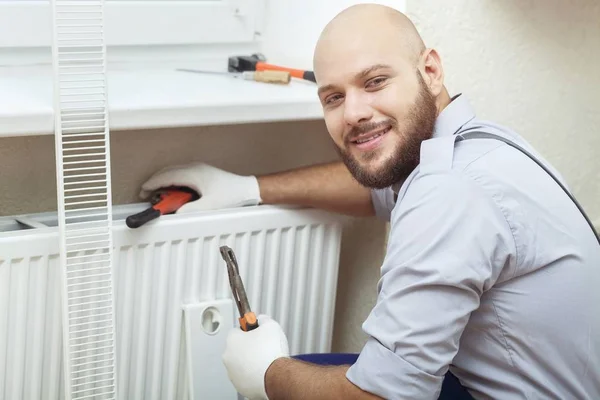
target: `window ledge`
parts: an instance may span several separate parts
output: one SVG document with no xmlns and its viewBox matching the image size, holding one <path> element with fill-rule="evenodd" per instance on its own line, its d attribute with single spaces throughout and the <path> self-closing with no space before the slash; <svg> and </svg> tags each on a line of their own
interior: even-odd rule
<svg viewBox="0 0 600 400">
<path fill-rule="evenodd" d="M 162 69 L 134 68 L 108 69 L 108 85 L 109 125 L 111 130 L 193 126 L 316 119 L 322 118 L 322 111 L 314 83 L 295 79 L 288 85 L 269 84 L 238 79 L 224 75 L 189 73 L 166 68 Z M 52 69 L 48 66 L 29 67 L 4 67 L 0 69 L 0 136 L 16 136 L 50 134 L 54 133 Z"/>
</svg>

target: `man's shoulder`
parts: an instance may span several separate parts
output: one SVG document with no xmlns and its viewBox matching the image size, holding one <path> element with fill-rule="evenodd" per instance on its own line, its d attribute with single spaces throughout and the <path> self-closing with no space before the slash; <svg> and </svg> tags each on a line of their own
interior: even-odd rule
<svg viewBox="0 0 600 400">
<path fill-rule="evenodd" d="M 404 184 L 398 195 L 398 200 L 410 203 L 415 200 L 427 198 L 431 201 L 438 201 L 443 205 L 452 201 L 459 202 L 472 198 L 481 196 L 498 199 L 500 192 L 510 192 L 513 188 L 509 188 L 512 175 L 518 173 L 517 168 L 522 167 L 523 157 L 501 140 L 489 139 L 457 140 L 458 136 L 465 132 L 475 132 L 490 133 L 512 141 L 524 147 L 530 147 L 522 137 L 507 129 L 495 124 L 479 121 L 462 128 L 456 134 L 436 137 L 423 142 L 421 148 L 421 161 L 418 167 Z"/>
<path fill-rule="evenodd" d="M 477 192 L 496 199 L 501 198 L 500 192 L 508 193 L 518 188 L 509 188 L 512 175 L 523 173 L 527 174 L 530 168 L 539 168 L 518 151 L 513 149 L 501 140 L 480 138 L 463 140 L 457 140 L 458 135 L 468 132 L 490 133 L 515 143 L 538 156 L 534 149 L 523 137 L 506 127 L 492 122 L 475 119 L 459 129 L 455 134 L 436 137 L 423 142 L 421 146 L 421 159 L 419 165 L 396 192 L 398 193 L 396 203 L 422 197 L 424 193 L 436 193 L 441 199 L 452 198 L 458 201 Z M 407 193 L 412 193 L 406 200 Z"/>
<path fill-rule="evenodd" d="M 421 149 L 421 160 L 418 175 L 428 174 L 433 172 L 452 171 L 457 174 L 465 174 L 472 177 L 494 175 L 501 174 L 504 169 L 502 165 L 508 166 L 517 159 L 523 159 L 518 151 L 514 151 L 504 142 L 500 138 L 514 143 L 532 153 L 537 155 L 535 149 L 519 134 L 504 126 L 487 121 L 474 120 L 451 136 L 433 138 L 423 142 Z M 473 137 L 468 134 L 476 132 L 490 134 L 496 137 Z M 498 152 L 503 153 L 500 158 Z"/>
</svg>

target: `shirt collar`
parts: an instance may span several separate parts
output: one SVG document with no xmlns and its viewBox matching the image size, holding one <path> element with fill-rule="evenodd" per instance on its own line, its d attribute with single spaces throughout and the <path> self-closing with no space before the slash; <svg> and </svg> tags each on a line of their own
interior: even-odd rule
<svg viewBox="0 0 600 400">
<path fill-rule="evenodd" d="M 475 113 L 468 100 L 465 95 L 459 94 L 452 98 L 451 102 L 443 109 L 436 119 L 433 136 L 434 137 L 446 136 L 455 134 L 463 126 L 475 118 Z"/>
<path fill-rule="evenodd" d="M 475 118 L 475 113 L 468 100 L 465 95 L 459 94 L 452 97 L 450 104 L 444 108 L 438 116 L 435 123 L 433 137 L 447 136 L 452 135 L 459 131 L 463 126 Z M 399 191 L 404 182 L 399 182 L 392 185 L 392 189 L 396 198 Z"/>
</svg>

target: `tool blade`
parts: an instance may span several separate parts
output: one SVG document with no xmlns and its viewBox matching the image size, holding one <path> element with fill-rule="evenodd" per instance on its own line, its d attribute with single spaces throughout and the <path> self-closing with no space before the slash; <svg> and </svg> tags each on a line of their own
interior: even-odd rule
<svg viewBox="0 0 600 400">
<path fill-rule="evenodd" d="M 193 69 L 187 69 L 181 68 L 179 69 L 175 69 L 178 71 L 195 73 L 208 74 L 223 75 L 227 76 L 236 77 L 238 74 L 230 72 L 222 71 L 199 70 Z"/>
</svg>

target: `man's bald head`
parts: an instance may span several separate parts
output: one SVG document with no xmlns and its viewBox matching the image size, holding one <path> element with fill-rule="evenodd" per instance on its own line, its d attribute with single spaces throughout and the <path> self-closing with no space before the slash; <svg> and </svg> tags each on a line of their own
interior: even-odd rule
<svg viewBox="0 0 600 400">
<path fill-rule="evenodd" d="M 425 48 L 424 42 L 411 20 L 399 11 L 387 6 L 376 4 L 359 4 L 347 8 L 339 13 L 325 26 L 317 42 L 314 55 L 314 69 L 319 70 L 318 63 L 324 58 L 331 57 L 331 53 L 337 48 L 346 47 L 347 44 L 356 43 L 356 38 L 373 42 L 383 42 L 396 52 L 415 64 Z"/>
<path fill-rule="evenodd" d="M 414 25 L 404 14 L 390 7 L 372 4 L 351 6 L 337 15 L 324 29 L 316 45 L 313 63 L 319 98 L 323 107 L 326 126 L 340 155 L 353 176 L 366 187 L 383 188 L 402 180 L 418 165 L 421 142 L 432 136 L 437 112 L 450 101 L 443 84 L 443 72 L 439 58 L 435 50 L 426 48 Z"/>
</svg>

